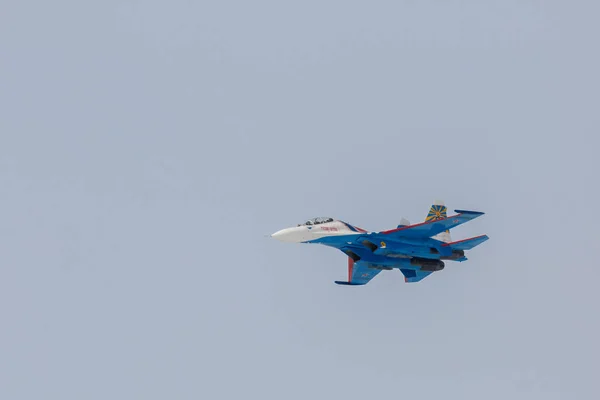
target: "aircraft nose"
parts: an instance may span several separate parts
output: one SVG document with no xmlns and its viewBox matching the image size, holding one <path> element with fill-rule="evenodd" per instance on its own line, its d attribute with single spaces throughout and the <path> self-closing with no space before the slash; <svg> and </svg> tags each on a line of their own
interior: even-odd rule
<svg viewBox="0 0 600 400">
<path fill-rule="evenodd" d="M 271 237 L 284 242 L 290 242 L 289 238 L 290 234 L 290 229 L 288 228 L 277 231 L 271 235 Z"/>
<path fill-rule="evenodd" d="M 284 230 L 280 230 L 270 235 L 272 237 L 276 239 L 280 240 L 280 239 L 284 234 Z"/>
<path fill-rule="evenodd" d="M 302 233 L 296 228 L 285 228 L 274 233 L 270 236 L 276 239 L 283 242 L 294 243 L 302 242 L 304 238 Z"/>
</svg>

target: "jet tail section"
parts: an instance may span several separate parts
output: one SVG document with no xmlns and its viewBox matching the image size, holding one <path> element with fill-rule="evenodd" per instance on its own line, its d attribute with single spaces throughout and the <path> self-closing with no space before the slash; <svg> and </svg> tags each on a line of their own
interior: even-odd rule
<svg viewBox="0 0 600 400">
<path fill-rule="evenodd" d="M 425 219 L 425 222 L 428 222 L 447 218 L 447 208 L 442 200 L 436 200 L 430 209 Z M 452 242 L 451 236 L 449 230 L 447 230 L 432 237 L 434 239 L 447 243 Z"/>
</svg>

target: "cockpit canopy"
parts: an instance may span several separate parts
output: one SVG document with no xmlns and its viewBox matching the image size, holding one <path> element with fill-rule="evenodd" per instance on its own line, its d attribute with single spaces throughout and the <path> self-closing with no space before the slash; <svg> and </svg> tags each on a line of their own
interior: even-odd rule
<svg viewBox="0 0 600 400">
<path fill-rule="evenodd" d="M 318 217 L 311 219 L 302 224 L 297 225 L 299 226 L 306 225 L 316 225 L 334 221 L 333 218 L 325 217 Z"/>
</svg>

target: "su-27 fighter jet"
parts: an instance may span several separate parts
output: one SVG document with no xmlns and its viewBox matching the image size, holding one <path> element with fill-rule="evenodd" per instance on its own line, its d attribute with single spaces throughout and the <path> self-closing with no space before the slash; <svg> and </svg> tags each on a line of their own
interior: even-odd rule
<svg viewBox="0 0 600 400">
<path fill-rule="evenodd" d="M 461 262 L 467 260 L 464 253 L 487 240 L 489 236 L 483 235 L 453 242 L 449 230 L 484 214 L 483 212 L 460 210 L 454 210 L 458 214 L 447 217 L 447 209 L 443 202 L 437 200 L 431 207 L 424 222 L 412 225 L 403 218 L 395 229 L 377 232 L 369 232 L 345 222 L 331 218 L 315 218 L 297 226 L 280 230 L 270 236 L 284 242 L 321 244 L 339 249 L 348 256 L 348 281 L 334 281 L 338 285 L 365 285 L 383 270 L 400 269 L 405 278 L 405 282 L 418 282 L 435 272 L 443 269 L 445 260 Z"/>
</svg>

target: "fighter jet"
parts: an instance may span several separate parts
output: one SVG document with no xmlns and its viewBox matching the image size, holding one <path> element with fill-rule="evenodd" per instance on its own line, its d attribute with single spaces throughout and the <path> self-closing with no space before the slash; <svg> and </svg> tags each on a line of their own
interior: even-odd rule
<svg viewBox="0 0 600 400">
<path fill-rule="evenodd" d="M 406 282 L 419 282 L 434 272 L 444 269 L 445 265 L 444 261 L 466 262 L 465 252 L 489 239 L 487 235 L 483 235 L 456 241 L 452 241 L 449 230 L 484 214 L 483 212 L 462 210 L 455 210 L 456 214 L 448 217 L 446 207 L 442 201 L 436 201 L 431 207 L 424 222 L 411 225 L 406 219 L 402 218 L 401 223 L 394 229 L 375 232 L 370 232 L 343 221 L 325 217 L 314 218 L 294 227 L 286 228 L 272 234 L 271 237 L 283 242 L 319 244 L 339 249 L 348 256 L 348 281 L 334 281 L 340 285 L 365 285 L 383 270 L 399 269 L 404 276 Z"/>
</svg>

